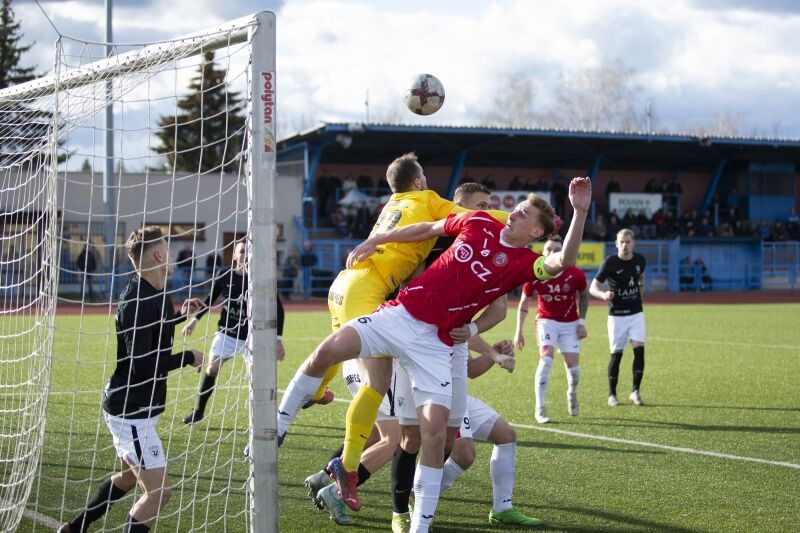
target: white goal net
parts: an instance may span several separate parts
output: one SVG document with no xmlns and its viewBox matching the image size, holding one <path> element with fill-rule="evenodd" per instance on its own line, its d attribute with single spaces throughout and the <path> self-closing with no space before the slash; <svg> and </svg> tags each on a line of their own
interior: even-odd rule
<svg viewBox="0 0 800 533">
<path fill-rule="evenodd" d="M 169 373 L 166 407 L 157 425 L 173 493 L 152 528 L 161 531 L 273 531 L 277 529 L 277 497 L 275 423 L 275 194 L 275 19 L 272 13 L 260 13 L 187 36 L 152 44 L 115 45 L 111 55 L 104 45 L 61 38 L 56 45 L 54 70 L 46 77 L 0 91 L 0 414 L 0 531 L 50 531 L 79 514 L 106 480 L 121 467 L 101 406 L 107 384 L 119 361 L 115 323 L 118 300 L 134 270 L 123 245 L 133 229 L 157 225 L 167 237 L 174 270 L 165 291 L 177 305 L 189 298 L 205 298 L 230 271 L 236 241 L 246 242 L 248 292 L 242 303 L 249 332 L 243 340 L 252 356 L 252 369 L 238 353 L 221 366 L 200 421 L 187 425 L 184 420 L 198 405 L 198 388 L 203 375 L 188 366 Z M 186 337 L 177 325 L 172 353 L 193 349 L 203 351 L 208 361 L 224 294 Z M 129 510 L 142 493 L 135 487 L 94 522 L 93 530 L 121 531 Z M 113 128 L 109 130 L 102 119 L 109 106 L 113 111 Z M 109 159 L 103 143 L 112 138 L 113 154 Z"/>
</svg>

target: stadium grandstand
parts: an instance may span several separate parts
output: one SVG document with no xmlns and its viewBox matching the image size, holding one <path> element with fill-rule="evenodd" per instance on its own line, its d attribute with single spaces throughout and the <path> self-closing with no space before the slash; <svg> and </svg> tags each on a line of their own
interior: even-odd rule
<svg viewBox="0 0 800 533">
<path fill-rule="evenodd" d="M 347 123 L 328 123 L 283 139 L 278 144 L 279 183 L 289 177 L 302 182 L 302 206 L 292 220 L 282 220 L 286 240 L 278 255 L 283 278 L 279 286 L 287 296 L 299 287 L 304 296 L 324 296 L 333 274 L 340 269 L 349 249 L 366 236 L 389 192 L 382 174 L 387 163 L 402 152 L 415 151 L 425 166 L 429 187 L 448 197 L 462 181 L 479 181 L 493 190 L 494 207 L 510 209 L 528 190 L 545 193 L 558 212 L 565 214 L 567 180 L 574 176 L 590 176 L 600 194 L 596 195 L 581 254 L 581 265 L 591 276 L 606 255 L 613 252 L 614 235 L 620 227 L 633 227 L 642 253 L 648 258 L 648 290 L 716 290 L 797 289 L 800 270 L 800 140 L 784 139 L 509 128 Z"/>
</svg>

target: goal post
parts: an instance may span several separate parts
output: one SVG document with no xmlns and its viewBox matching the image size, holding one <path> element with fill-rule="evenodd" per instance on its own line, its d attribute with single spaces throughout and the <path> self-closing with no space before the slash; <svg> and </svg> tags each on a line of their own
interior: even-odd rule
<svg viewBox="0 0 800 533">
<path fill-rule="evenodd" d="M 163 228 L 176 269 L 165 290 L 177 304 L 189 297 L 204 297 L 227 271 L 235 243 L 245 237 L 248 259 L 247 337 L 243 341 L 251 358 L 234 357 L 220 370 L 202 422 L 187 426 L 182 418 L 197 402 L 198 374 L 185 369 L 169 373 L 166 407 L 157 425 L 174 494 L 154 525 L 166 531 L 195 529 L 272 532 L 278 529 L 276 400 L 276 245 L 275 14 L 262 12 L 174 39 L 145 44 L 115 44 L 112 56 L 105 53 L 105 44 L 62 38 L 57 41 L 53 74 L 0 91 L 0 412 L 0 531 L 46 531 L 72 518 L 90 500 L 98 486 L 118 468 L 114 446 L 100 407 L 105 387 L 117 364 L 116 302 L 133 271 L 123 246 L 128 233 L 146 224 Z M 213 309 L 188 338 L 176 327 L 173 352 L 191 348 L 208 353 L 217 336 L 217 317 Z M 104 166 L 102 113 L 111 105 L 114 112 L 115 180 L 107 187 L 98 168 Z M 101 529 L 121 529 L 122 520 L 140 493 L 134 488 L 102 518 Z"/>
</svg>

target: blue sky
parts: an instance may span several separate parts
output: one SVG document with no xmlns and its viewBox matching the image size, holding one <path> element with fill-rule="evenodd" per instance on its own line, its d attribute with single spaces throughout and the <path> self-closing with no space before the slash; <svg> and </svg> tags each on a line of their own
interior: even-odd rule
<svg viewBox="0 0 800 533">
<path fill-rule="evenodd" d="M 497 1 L 459 0 L 394 2 L 359 0 L 273 0 L 256 2 L 241 0 L 117 0 L 115 7 L 115 41 L 148 41 L 188 33 L 265 8 L 278 14 L 278 118 L 283 134 L 314 124 L 318 120 L 339 121 L 364 120 L 367 90 L 372 120 L 478 125 L 498 86 L 509 73 L 524 72 L 534 80 L 536 91 L 535 109 L 543 112 L 557 91 L 561 74 L 616 59 L 635 71 L 642 101 L 650 101 L 661 126 L 677 132 L 711 120 L 721 112 L 740 116 L 748 132 L 800 138 L 800 2 L 787 0 L 629 0 Z M 41 3 L 62 33 L 99 41 L 103 35 L 103 1 L 73 0 Z M 402 109 L 402 94 L 409 79 L 419 71 L 438 75 L 447 90 L 447 105 L 433 117 L 417 119 Z M 57 36 L 33 2 L 26 0 L 12 1 L 27 41 L 36 41 L 35 49 L 24 59 L 44 70 L 52 63 L 52 44 Z"/>
</svg>

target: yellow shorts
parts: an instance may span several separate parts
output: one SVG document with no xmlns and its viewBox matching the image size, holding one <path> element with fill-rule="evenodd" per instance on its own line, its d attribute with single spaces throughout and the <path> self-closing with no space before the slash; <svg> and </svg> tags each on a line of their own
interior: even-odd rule
<svg viewBox="0 0 800 533">
<path fill-rule="evenodd" d="M 329 291 L 328 300 L 332 323 L 332 329 L 335 331 L 350 320 L 374 312 L 385 300 L 392 290 L 374 268 L 357 268 L 342 270 L 332 284 Z"/>
</svg>

